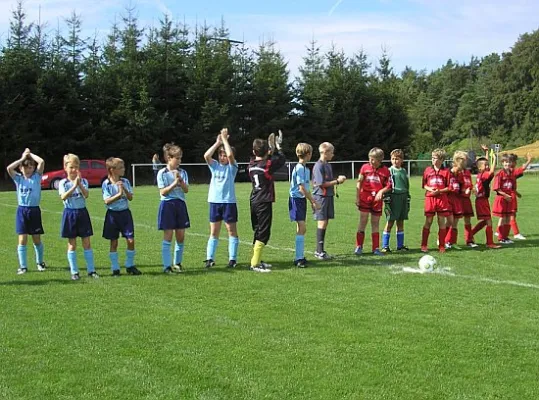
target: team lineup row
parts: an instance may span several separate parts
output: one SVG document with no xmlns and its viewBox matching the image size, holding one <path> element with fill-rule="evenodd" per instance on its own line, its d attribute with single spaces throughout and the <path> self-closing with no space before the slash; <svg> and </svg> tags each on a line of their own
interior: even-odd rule
<svg viewBox="0 0 539 400">
<path fill-rule="evenodd" d="M 530 154 L 524 167 L 516 168 L 516 155 L 502 154 L 502 168 L 496 174 L 495 165 L 490 170 L 487 156 L 475 160 L 479 171 L 475 186 L 467 168 L 467 153 L 459 151 L 454 154 L 452 167 L 442 167 L 446 156 L 443 150 L 437 149 L 432 152 L 432 165 L 424 171 L 422 186 L 425 190 L 425 222 L 422 233 L 421 251 L 427 252 L 430 229 L 436 215 L 438 223 L 438 248 L 440 252 L 456 246 L 459 219 L 464 219 L 465 241 L 468 246 L 475 247 L 474 235 L 486 226 L 486 246 L 492 248 L 501 247 L 494 243 L 492 221 L 489 201 L 491 181 L 496 194 L 492 212 L 500 218 L 497 232 L 500 243 L 511 243 L 508 237 L 511 227 L 516 230 L 517 195 L 517 180 L 531 161 Z M 404 221 L 408 219 L 410 202 L 408 174 L 402 167 L 404 152 L 398 148 L 391 152 L 391 168 L 381 165 L 385 154 L 378 147 L 369 151 L 369 162 L 362 166 L 356 183 L 357 191 L 356 204 L 360 213 L 355 252 L 359 256 L 364 252 L 365 230 L 370 216 L 373 254 L 381 256 L 390 251 L 390 232 L 396 222 L 397 251 L 406 251 L 404 236 Z M 315 257 L 321 260 L 332 259 L 323 246 L 329 221 L 334 218 L 335 187 L 345 182 L 347 177 L 341 175 L 335 178 L 330 163 L 335 152 L 332 143 L 324 142 L 318 148 L 320 155 L 311 172 L 305 165 L 312 159 L 313 147 L 305 142 L 295 146 L 298 162 L 291 174 L 289 204 L 290 220 L 297 222 L 294 264 L 301 268 L 308 266 L 304 252 L 308 201 L 317 224 Z M 238 168 L 227 129 L 223 129 L 204 156 L 212 175 L 208 195 L 210 211 L 210 236 L 208 240 L 205 268 L 213 267 L 222 221 L 228 233 L 229 268 L 236 268 L 239 242 L 236 225 L 238 218 L 234 183 Z M 169 142 L 162 148 L 166 166 L 157 172 L 157 182 L 161 199 L 158 214 L 158 229 L 164 231 L 161 247 L 163 270 L 166 274 L 182 272 L 185 232 L 190 226 L 185 194 L 189 191 L 188 174 L 181 167 L 182 148 Z M 271 265 L 262 261 L 262 253 L 270 238 L 275 197 L 273 173 L 284 165 L 285 158 L 281 150 L 283 135 L 280 131 L 278 135 L 271 134 L 267 140 L 255 139 L 253 143 L 253 155 L 248 168 L 252 186 L 250 201 L 251 222 L 254 233 L 250 270 L 257 272 L 270 272 Z M 38 271 L 46 271 L 41 236 L 44 232 L 39 208 L 44 160 L 26 148 L 20 158 L 6 168 L 15 183 L 17 191 L 16 231 L 19 236 L 17 252 L 19 262 L 18 275 L 28 272 L 27 253 L 28 234 L 32 237 Z M 80 279 L 76 256 L 77 238 L 81 237 L 88 277 L 100 278 L 95 269 L 93 252 L 90 241 L 93 231 L 86 205 L 88 182 L 80 176 L 80 161 L 75 154 L 66 154 L 63 161 L 67 177 L 60 182 L 59 194 L 64 206 L 60 235 L 68 240 L 67 255 L 72 280 Z M 107 208 L 102 236 L 110 242 L 109 256 L 113 275 L 120 275 L 118 241 L 121 233 L 127 243 L 125 266 L 127 274 L 141 275 L 135 264 L 134 225 L 128 202 L 134 198 L 130 181 L 123 177 L 126 167 L 120 158 L 109 158 L 106 162 L 108 177 L 102 184 L 103 200 Z M 387 219 L 380 246 L 379 221 L 384 212 Z M 471 219 L 474 215 L 471 198 L 474 193 L 478 224 L 472 228 Z M 175 248 L 171 255 L 172 240 Z"/>
</svg>

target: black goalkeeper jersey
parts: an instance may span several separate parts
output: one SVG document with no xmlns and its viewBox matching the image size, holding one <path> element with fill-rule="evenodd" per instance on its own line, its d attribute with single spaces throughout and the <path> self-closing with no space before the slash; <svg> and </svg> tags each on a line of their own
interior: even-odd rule
<svg viewBox="0 0 539 400">
<path fill-rule="evenodd" d="M 271 158 L 260 160 L 251 159 L 248 170 L 252 185 L 252 190 L 250 198 L 251 204 L 256 203 L 260 203 L 275 202 L 275 193 L 273 173 L 285 164 L 285 157 L 282 152 L 278 151 L 271 156 Z"/>
</svg>

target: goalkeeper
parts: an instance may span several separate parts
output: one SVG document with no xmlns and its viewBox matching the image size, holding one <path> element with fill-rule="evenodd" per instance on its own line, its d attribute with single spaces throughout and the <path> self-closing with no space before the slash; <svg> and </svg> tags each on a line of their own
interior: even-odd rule
<svg viewBox="0 0 539 400">
<path fill-rule="evenodd" d="M 410 250 L 405 246 L 404 235 L 404 221 L 408 219 L 410 205 L 409 178 L 406 171 L 402 166 L 404 159 L 404 152 L 400 149 L 395 149 L 390 154 L 391 158 L 390 177 L 392 184 L 392 190 L 384 195 L 384 209 L 387 220 L 382 236 L 382 252 L 386 253 L 391 251 L 389 246 L 390 238 L 390 233 L 396 220 L 397 228 L 397 251 L 405 251 Z"/>
</svg>

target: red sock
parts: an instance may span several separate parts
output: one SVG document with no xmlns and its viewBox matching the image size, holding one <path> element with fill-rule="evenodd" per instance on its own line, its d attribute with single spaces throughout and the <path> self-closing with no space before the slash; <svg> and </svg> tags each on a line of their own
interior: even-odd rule
<svg viewBox="0 0 539 400">
<path fill-rule="evenodd" d="M 444 241 L 446 237 L 446 229 L 444 228 L 439 228 L 438 234 L 439 244 L 439 248 L 444 248 L 445 243 L 444 242 Z"/>
<path fill-rule="evenodd" d="M 439 245 L 441 245 L 447 243 L 452 243 L 452 234 L 453 228 L 451 227 L 449 227 L 445 229 L 445 236 L 443 241 L 439 240 Z"/>
<path fill-rule="evenodd" d="M 516 221 L 517 220 L 511 220 L 510 223 L 511 228 L 514 236 L 519 234 L 519 230 L 518 225 Z"/>
<path fill-rule="evenodd" d="M 487 224 L 486 220 L 482 220 L 477 223 L 477 224 L 472 230 L 472 236 L 474 236 L 476 234 L 487 225 Z M 491 229 L 492 231 L 492 228 Z"/>
<path fill-rule="evenodd" d="M 510 224 L 506 224 L 505 226 L 504 224 L 504 229 L 503 234 L 504 232 L 504 238 L 507 239 L 508 239 L 510 231 L 511 231 L 511 226 Z"/>
<path fill-rule="evenodd" d="M 473 233 L 472 232 L 472 228 L 471 224 L 465 224 L 464 229 L 465 227 L 465 239 L 466 243 L 469 243 L 474 241 Z"/>
<path fill-rule="evenodd" d="M 375 232 L 377 233 L 371 233 L 372 243 L 372 250 L 374 253 L 374 250 L 379 249 L 380 237 L 379 232 Z"/>
<path fill-rule="evenodd" d="M 430 233 L 430 229 L 423 227 L 422 233 L 422 237 L 421 246 L 427 246 L 428 244 L 428 238 Z"/>
<path fill-rule="evenodd" d="M 493 230 L 492 226 L 488 226 L 487 224 L 486 229 L 486 244 L 489 245 L 494 244 L 493 235 Z"/>
<path fill-rule="evenodd" d="M 361 231 L 356 232 L 356 246 L 363 247 L 364 240 L 365 236 L 365 234 L 363 231 Z"/>
<path fill-rule="evenodd" d="M 452 244 L 456 244 L 457 242 L 458 234 L 458 230 L 457 228 L 453 228 L 451 231 L 451 239 L 450 243 Z"/>
</svg>

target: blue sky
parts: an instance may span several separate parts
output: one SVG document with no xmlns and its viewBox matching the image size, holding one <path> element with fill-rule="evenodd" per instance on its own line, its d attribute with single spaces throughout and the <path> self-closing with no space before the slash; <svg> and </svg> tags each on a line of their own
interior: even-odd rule
<svg viewBox="0 0 539 400">
<path fill-rule="evenodd" d="M 86 36 L 96 32 L 104 39 L 113 21 L 121 15 L 129 4 L 136 6 L 141 26 L 157 25 L 164 12 L 192 26 L 205 22 L 210 25 L 218 25 L 223 17 L 229 29 L 231 39 L 244 40 L 248 46 L 256 48 L 263 40 L 274 40 L 288 62 L 291 73 L 295 74 L 310 41 L 314 38 L 323 50 L 327 50 L 333 45 L 351 55 L 361 49 L 366 52 L 371 63 L 376 63 L 384 48 L 391 57 L 394 69 L 399 73 L 407 64 L 415 69 L 433 70 L 441 66 L 450 58 L 456 61 L 467 62 L 473 54 L 480 57 L 495 52 L 500 53 L 509 50 L 520 34 L 538 29 L 539 2 L 528 0 L 281 0 L 264 1 L 228 0 L 172 1 L 168 0 L 64 0 L 24 0 L 25 8 L 31 21 L 37 20 L 40 5 L 42 21 L 47 21 L 49 30 L 53 31 L 74 10 L 82 16 Z M 0 0 L 0 40 L 5 41 L 10 13 L 16 4 L 15 0 Z"/>
</svg>

